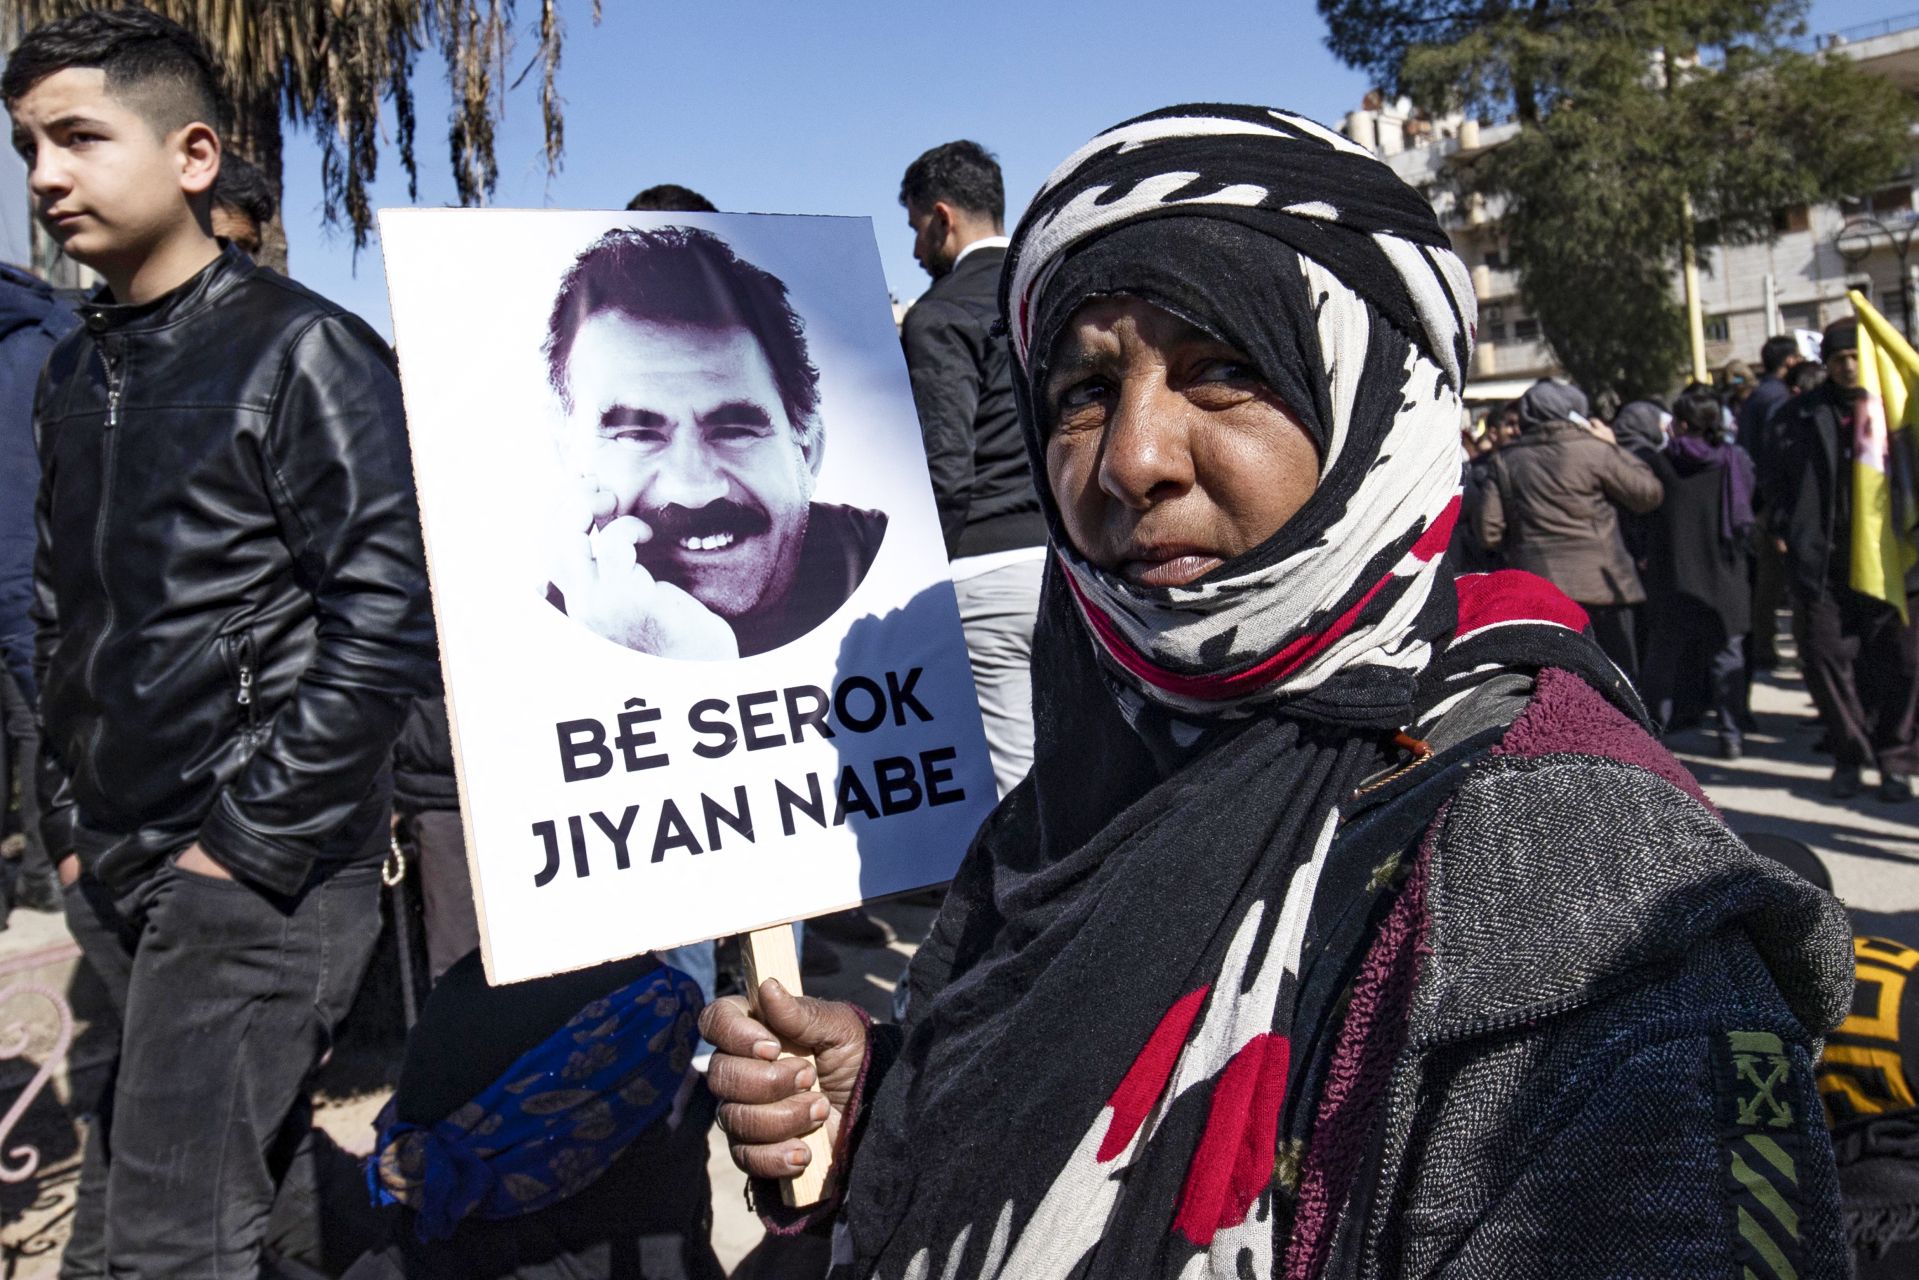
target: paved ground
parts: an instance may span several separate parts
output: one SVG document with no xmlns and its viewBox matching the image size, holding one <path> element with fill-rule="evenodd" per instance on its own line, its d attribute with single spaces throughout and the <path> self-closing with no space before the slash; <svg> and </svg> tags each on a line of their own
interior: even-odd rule
<svg viewBox="0 0 1919 1280">
<path fill-rule="evenodd" d="M 1831 758 L 1811 751 L 1818 735 L 1809 700 L 1796 673 L 1787 672 L 1763 679 L 1754 689 L 1753 708 L 1763 732 L 1748 739 L 1745 758 L 1733 763 L 1718 760 L 1716 740 L 1701 731 L 1677 735 L 1670 744 L 1698 778 L 1736 832 L 1771 832 L 1794 837 L 1813 847 L 1832 875 L 1835 894 L 1857 913 L 1899 913 L 1919 911 L 1919 800 L 1895 805 L 1878 802 L 1869 788 L 1879 780 L 1875 771 L 1867 770 L 1868 791 L 1843 803 L 1828 797 Z"/>
<path fill-rule="evenodd" d="M 1887 806 L 1867 794 L 1841 804 L 1825 794 L 1831 762 L 1811 750 L 1816 735 L 1809 702 L 1795 674 L 1767 678 L 1755 691 L 1754 706 L 1763 731 L 1749 740 L 1744 760 L 1720 762 L 1713 738 L 1703 733 L 1681 734 L 1671 744 L 1695 772 L 1736 831 L 1789 834 L 1813 847 L 1830 870 L 1837 894 L 1862 915 L 1919 912 L 1919 802 Z M 0 1277 L 52 1277 L 70 1214 L 76 1153 L 71 1119 L 74 1091 L 63 1077 L 36 1101 L 0 1150 L 1 1168 L 18 1163 L 18 1140 L 38 1142 L 45 1157 L 39 1172 L 20 1183 L 0 1185 Z M 926 906 L 881 903 L 873 913 L 889 926 L 894 938 L 885 949 L 842 949 L 844 967 L 838 975 L 808 984 L 818 994 L 854 1000 L 884 1016 L 898 972 L 931 921 Z M 733 1170 L 717 1137 L 712 1148 L 716 1248 L 730 1268 L 758 1244 L 761 1231 L 744 1203 L 743 1178 Z M 0 996 L 29 974 L 19 966 L 28 956 L 59 954 L 65 933 L 56 918 L 23 913 L 12 930 L 0 935 Z M 363 1150 L 371 1139 L 370 1122 L 383 1097 L 379 1091 L 362 1089 L 330 1098 L 321 1122 L 343 1147 Z M 48 1041 L 47 1014 L 41 1006 L 23 1001 L 0 1008 L 0 1052 L 7 1051 L 8 1018 L 35 1028 L 27 1058 Z M 10 1107 L 32 1073 L 28 1062 L 0 1062 L 0 1102 Z M 83 982 L 57 961 L 37 972 L 42 981 Z M 98 1057 L 99 1031 L 81 1041 L 81 1061 Z"/>
</svg>

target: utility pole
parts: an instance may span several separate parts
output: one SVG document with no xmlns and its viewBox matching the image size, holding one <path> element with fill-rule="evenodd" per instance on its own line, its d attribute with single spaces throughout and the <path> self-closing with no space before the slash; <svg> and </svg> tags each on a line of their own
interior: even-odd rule
<svg viewBox="0 0 1919 1280">
<path fill-rule="evenodd" d="M 1681 191 L 1680 215 L 1683 290 L 1689 340 L 1692 380 L 1697 383 L 1710 383 L 1711 379 L 1705 358 L 1703 317 L 1700 299 L 1693 205 L 1689 192 Z M 1674 56 L 1670 47 L 1662 46 L 1658 53 L 1668 99 L 1674 95 L 1676 83 Z"/>
<path fill-rule="evenodd" d="M 1681 206 L 1683 283 L 1693 382 L 1710 384 L 1711 376 L 1706 363 L 1702 309 L 1699 293 L 1698 266 L 1694 235 L 1693 208 L 1689 193 L 1683 193 Z"/>
</svg>

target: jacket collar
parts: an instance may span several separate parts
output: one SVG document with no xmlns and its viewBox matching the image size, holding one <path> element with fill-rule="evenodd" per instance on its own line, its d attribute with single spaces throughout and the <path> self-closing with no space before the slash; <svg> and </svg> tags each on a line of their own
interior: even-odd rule
<svg viewBox="0 0 1919 1280">
<path fill-rule="evenodd" d="M 932 282 L 929 292 L 942 286 L 950 286 L 977 274 L 997 279 L 1002 269 L 1007 251 L 1004 247 L 996 244 L 975 244 L 947 274 Z"/>
<path fill-rule="evenodd" d="M 112 301 L 104 284 L 87 297 L 78 309 L 82 322 L 90 334 L 156 331 L 182 321 L 202 309 L 256 269 L 252 261 L 242 250 L 225 243 L 220 254 L 197 274 L 174 289 L 144 304 L 123 304 Z"/>
</svg>

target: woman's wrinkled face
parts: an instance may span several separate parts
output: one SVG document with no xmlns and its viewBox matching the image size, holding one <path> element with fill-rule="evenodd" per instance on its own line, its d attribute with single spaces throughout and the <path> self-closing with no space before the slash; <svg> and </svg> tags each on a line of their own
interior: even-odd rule
<svg viewBox="0 0 1919 1280">
<path fill-rule="evenodd" d="M 1139 299 L 1121 295 L 1091 299 L 1076 311 L 1054 344 L 1039 407 L 1050 431 L 1045 448 L 1048 481 L 1072 544 L 1086 560 L 1139 586 L 1182 586 L 1268 540 L 1305 504 L 1317 487 L 1320 463 L 1314 441 L 1243 354 L 1179 317 Z"/>
</svg>

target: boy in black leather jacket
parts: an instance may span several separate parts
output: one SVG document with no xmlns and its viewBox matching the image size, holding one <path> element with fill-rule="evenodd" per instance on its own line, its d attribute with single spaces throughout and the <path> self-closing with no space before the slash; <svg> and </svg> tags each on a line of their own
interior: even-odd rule
<svg viewBox="0 0 1919 1280">
<path fill-rule="evenodd" d="M 350 1003 L 379 929 L 377 864 L 387 836 L 388 753 L 410 699 L 436 686 L 432 626 L 399 393 L 389 350 L 364 323 L 213 238 L 210 215 L 226 110 L 206 49 L 182 28 L 143 10 L 87 13 L 30 31 L 10 57 L 0 81 L 37 217 L 70 256 L 100 272 L 106 284 L 81 307 L 82 327 L 53 350 L 35 405 L 40 458 L 34 612 L 44 745 L 42 827 L 60 865 L 71 926 L 124 1016 L 118 1077 L 92 1133 L 64 1276 L 257 1275 L 282 1130 L 302 1123 L 305 1082 Z"/>
</svg>

